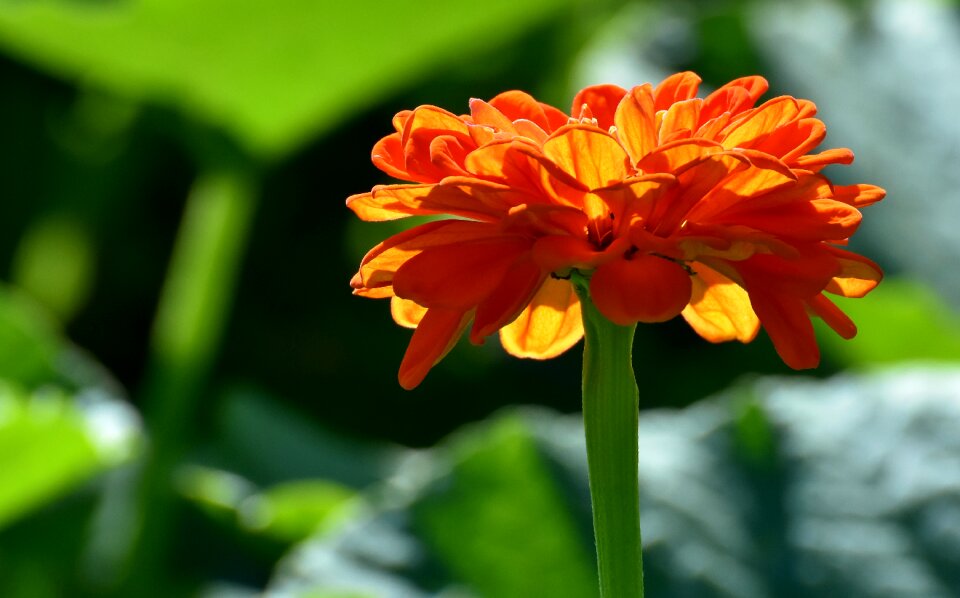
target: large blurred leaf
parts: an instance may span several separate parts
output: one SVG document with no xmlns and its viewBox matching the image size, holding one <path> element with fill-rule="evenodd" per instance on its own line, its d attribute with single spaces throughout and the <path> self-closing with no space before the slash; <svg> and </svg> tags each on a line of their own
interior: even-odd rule
<svg viewBox="0 0 960 598">
<path fill-rule="evenodd" d="M 29 394 L 10 386 L 0 386 L 0 527 L 26 512 L 42 505 L 93 474 L 128 459 L 134 450 L 138 431 L 137 419 L 128 408 L 103 396 L 88 394 L 78 402 L 76 397 L 50 390 Z"/>
<path fill-rule="evenodd" d="M 294 0 L 121 0 L 98 2 L 45 1 L 0 3 L 0 43 L 11 52 L 69 79 L 99 85 L 134 97 L 175 104 L 205 122 L 227 128 L 250 149 L 262 154 L 280 154 L 309 136 L 334 125 L 433 67 L 458 62 L 469 69 L 471 53 L 507 40 L 571 0 L 489 0 L 482 2 L 443 0 L 404 1 L 364 0 L 357 2 Z"/>
<path fill-rule="evenodd" d="M 825 381 L 762 379 L 680 412 L 646 412 L 641 419 L 640 477 L 646 577 L 650 596 L 749 598 L 847 596 L 862 598 L 945 597 L 960 595 L 960 375 L 960 369 L 903 369 Z M 593 568 L 588 537 L 590 520 L 581 419 L 536 410 L 505 415 L 456 437 L 444 447 L 410 456 L 382 488 L 369 496 L 371 506 L 338 529 L 304 543 L 282 562 L 269 589 L 281 595 L 347 591 L 378 597 L 551 595 L 589 596 L 594 586 L 583 578 Z M 530 593 L 533 579 L 551 590 Z"/>
<path fill-rule="evenodd" d="M 35 509 L 99 471 L 119 463 L 130 457 L 139 436 L 140 427 L 135 412 L 117 398 L 117 386 L 99 366 L 67 342 L 38 308 L 17 293 L 0 287 L 0 528 L 31 509 Z"/>
</svg>

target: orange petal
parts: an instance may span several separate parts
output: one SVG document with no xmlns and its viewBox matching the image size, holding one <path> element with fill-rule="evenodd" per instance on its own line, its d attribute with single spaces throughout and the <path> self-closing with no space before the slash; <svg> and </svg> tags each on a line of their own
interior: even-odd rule
<svg viewBox="0 0 960 598">
<path fill-rule="evenodd" d="M 390 176 L 403 180 L 415 180 L 407 173 L 401 137 L 400 133 L 394 133 L 383 138 L 375 144 L 371 154 L 372 161 L 375 166 Z"/>
<path fill-rule="evenodd" d="M 778 295 L 760 291 L 750 291 L 750 297 L 753 308 L 772 341 L 777 352 L 786 364 L 794 369 L 807 369 L 816 367 L 819 363 L 820 356 L 812 324 L 806 311 L 806 307 L 803 301 L 794 297 Z"/>
<path fill-rule="evenodd" d="M 465 139 L 469 139 L 469 131 L 467 125 L 462 119 L 450 112 L 432 105 L 423 105 L 412 111 L 404 123 L 404 127 L 402 135 L 402 143 L 405 147 L 413 134 L 419 130 L 432 131 L 436 134 L 446 133 L 460 136 Z"/>
<path fill-rule="evenodd" d="M 768 89 L 769 85 L 766 79 L 760 76 L 747 76 L 735 79 L 722 86 L 720 89 L 734 88 L 739 88 L 745 90 L 750 98 L 751 104 L 756 102 Z"/>
<path fill-rule="evenodd" d="M 744 118 L 728 125 L 723 142 L 724 147 L 730 149 L 738 147 L 743 148 L 750 148 L 755 143 L 778 128 L 778 127 L 798 118 L 800 108 L 796 100 L 789 96 L 782 96 L 770 100 L 749 112 Z"/>
<path fill-rule="evenodd" d="M 811 241 L 829 241 L 837 239 L 847 239 L 855 232 L 861 221 L 861 213 L 851 206 L 829 199 L 819 199 L 806 202 L 796 202 L 765 209 L 751 209 L 751 202 L 744 202 L 710 220 L 714 223 L 746 226 L 781 238 Z"/>
<path fill-rule="evenodd" d="M 577 93 L 572 102 L 571 115 L 576 119 L 581 112 L 581 107 L 586 104 L 593 116 L 597 121 L 596 125 L 603 130 L 607 130 L 614 125 L 614 116 L 619 103 L 627 94 L 626 90 L 618 86 L 610 84 L 603 84 L 587 87 Z"/>
<path fill-rule="evenodd" d="M 565 172 L 588 189 L 601 188 L 623 180 L 629 172 L 628 157 L 624 149 L 610 134 L 590 126 L 570 125 L 555 132 L 543 145 L 543 155 Z"/>
<path fill-rule="evenodd" d="M 480 344 L 488 336 L 515 319 L 526 306 L 540 287 L 547 275 L 532 259 L 524 259 L 515 263 L 503 278 L 498 287 L 478 305 L 470 337 L 471 343 Z"/>
<path fill-rule="evenodd" d="M 434 308 L 428 310 L 415 330 L 405 353 L 399 369 L 398 377 L 400 385 L 407 390 L 411 390 L 420 384 L 430 369 L 446 355 L 453 347 L 469 321 L 469 312 Z"/>
<path fill-rule="evenodd" d="M 689 137 L 700 127 L 700 112 L 703 100 L 696 98 L 673 103 L 664 115 L 659 130 L 659 142 L 663 144 L 676 139 Z"/>
<path fill-rule="evenodd" d="M 745 343 L 753 340 L 758 332 L 760 323 L 751 306 L 748 294 L 743 288 L 722 274 L 700 263 L 690 264 L 696 273 L 692 280 L 692 294 L 690 302 L 682 312 L 683 317 L 700 336 L 713 343 L 728 341 L 735 339 Z"/>
<path fill-rule="evenodd" d="M 501 234 L 496 228 L 488 224 L 457 220 L 447 220 L 428 223 L 411 228 L 387 239 L 370 250 L 363 258 L 357 278 L 359 285 L 353 284 L 354 288 L 375 288 L 391 285 L 395 271 L 408 260 L 428 248 L 476 239 L 487 239 Z"/>
<path fill-rule="evenodd" d="M 500 283 L 509 269 L 532 244 L 529 240 L 514 235 L 428 248 L 408 260 L 397 269 L 392 282 L 396 294 L 404 298 L 411 299 L 426 307 L 438 307 L 458 309 L 466 309 L 474 307 L 492 293 Z"/>
<path fill-rule="evenodd" d="M 825 290 L 836 295 L 855 298 L 863 297 L 877 286 L 883 278 L 883 272 L 877 264 L 867 258 L 846 250 L 828 246 L 826 249 L 835 256 L 840 266 L 840 272 L 826 285 Z"/>
<path fill-rule="evenodd" d="M 652 87 L 648 84 L 634 87 L 620 102 L 616 108 L 614 119 L 617 137 L 630 156 L 631 160 L 636 163 L 655 148 L 657 143 L 657 133 L 653 94 Z"/>
<path fill-rule="evenodd" d="M 788 169 L 784 172 L 779 165 L 773 169 L 755 164 L 756 168 L 743 170 L 733 174 L 705 197 L 703 201 L 690 211 L 688 217 L 690 221 L 700 223 L 713 222 L 717 217 L 729 221 L 733 216 L 724 216 L 728 211 L 745 210 L 774 210 L 782 206 L 800 202 L 806 202 L 830 197 L 832 193 L 829 181 L 822 176 L 807 174 L 793 181 L 795 174 Z"/>
<path fill-rule="evenodd" d="M 808 118 L 791 122 L 778 128 L 764 139 L 753 145 L 753 149 L 765 152 L 781 158 L 785 162 L 789 163 L 811 150 L 821 143 L 826 134 L 826 127 L 819 119 Z"/>
<path fill-rule="evenodd" d="M 868 184 L 857 184 L 845 186 L 835 186 L 833 190 L 833 198 L 858 208 L 867 206 L 882 200 L 886 194 L 885 190 L 877 186 Z"/>
<path fill-rule="evenodd" d="M 815 172 L 830 164 L 849 164 L 853 162 L 854 158 L 853 152 L 847 148 L 837 148 L 824 151 L 817 154 L 807 155 L 796 158 L 794 162 L 795 167 L 811 170 Z"/>
<path fill-rule="evenodd" d="M 694 73 L 688 71 L 675 74 L 667 78 L 658 85 L 654 91 L 655 105 L 655 110 L 659 111 L 667 109 L 676 102 L 690 99 L 695 97 L 701 80 L 701 78 Z"/>
<path fill-rule="evenodd" d="M 500 339 L 504 348 L 509 354 L 523 358 L 546 359 L 554 357 L 564 352 L 578 342 L 583 335 L 581 307 L 572 285 L 569 281 L 547 277 L 529 304 L 513 322 L 500 329 Z"/>
<path fill-rule="evenodd" d="M 395 296 L 391 296 L 391 314 L 395 322 L 399 325 L 408 328 L 416 328 L 428 309 L 419 305 L 413 301 Z"/>
<path fill-rule="evenodd" d="M 693 138 L 679 140 L 662 145 L 654 149 L 637 163 L 637 168 L 646 173 L 673 173 L 680 169 L 705 156 L 725 151 L 719 143 L 706 139 Z"/>
<path fill-rule="evenodd" d="M 590 294 L 599 311 L 606 317 L 616 324 L 627 325 L 639 322 L 660 322 L 668 320 L 680 314 L 691 298 L 692 286 L 690 276 L 684 268 L 675 262 L 652 255 L 638 255 L 630 259 L 619 259 L 608 262 L 597 268 L 590 280 Z"/>
<path fill-rule="evenodd" d="M 843 338 L 848 340 L 854 338 L 857 333 L 857 327 L 851 319 L 831 301 L 821 294 L 807 301 L 807 304 L 811 311 L 817 315 L 835 331 L 839 335 Z"/>
<path fill-rule="evenodd" d="M 740 87 L 729 87 L 725 86 L 713 92 L 704 99 L 699 118 L 700 123 L 719 117 L 725 113 L 736 114 L 752 107 L 753 102 L 748 91 Z"/>
<path fill-rule="evenodd" d="M 539 238 L 533 245 L 532 254 L 533 260 L 546 272 L 561 272 L 570 268 L 578 268 L 589 269 L 612 259 L 623 255 L 630 247 L 630 240 L 625 237 L 618 238 L 609 246 L 603 250 L 598 250 L 594 245 L 582 238 L 563 235 L 552 235 Z"/>
<path fill-rule="evenodd" d="M 706 156 L 690 164 L 677 174 L 677 184 L 666 192 L 657 202 L 650 220 L 652 232 L 666 236 L 672 233 L 688 217 L 688 213 L 715 187 L 728 176 L 737 171 L 747 168 L 750 164 L 744 157 L 735 153 L 724 153 Z"/>
<path fill-rule="evenodd" d="M 475 124 L 483 125 L 491 127 L 497 130 L 512 134 L 516 133 L 512 120 L 495 107 L 482 100 L 474 98 L 469 101 L 472 118 Z"/>
<path fill-rule="evenodd" d="M 539 103 L 531 96 L 525 92 L 513 90 L 501 93 L 490 100 L 489 104 L 498 110 L 512 121 L 525 120 L 532 122 L 545 131 L 551 130 L 551 125 L 543 104 Z M 563 122 L 566 123 L 566 116 L 562 115 Z M 554 107 L 553 111 L 559 112 Z"/>
</svg>

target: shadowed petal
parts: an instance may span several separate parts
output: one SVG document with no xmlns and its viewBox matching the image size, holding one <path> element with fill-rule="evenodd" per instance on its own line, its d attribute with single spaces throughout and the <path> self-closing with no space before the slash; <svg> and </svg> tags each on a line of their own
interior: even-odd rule
<svg viewBox="0 0 960 598">
<path fill-rule="evenodd" d="M 621 325 L 627 325 L 639 322 L 661 322 L 671 319 L 680 313 L 690 301 L 692 289 L 691 277 L 683 267 L 672 261 L 652 255 L 638 255 L 631 259 L 619 259 L 608 262 L 597 268 L 590 280 L 590 294 L 599 311 L 614 323 Z"/>
<path fill-rule="evenodd" d="M 840 248 L 828 246 L 827 251 L 834 255 L 840 267 L 839 273 L 826 285 L 825 290 L 831 293 L 846 297 L 859 298 L 864 296 L 875 288 L 883 278 L 883 272 L 877 264 L 867 258 Z"/>
<path fill-rule="evenodd" d="M 877 186 L 868 184 L 857 184 L 845 186 L 835 186 L 833 190 L 834 199 L 838 200 L 858 208 L 869 206 L 883 199 L 886 194 L 885 190 Z"/>
<path fill-rule="evenodd" d="M 752 306 L 772 341 L 778 354 L 787 365 L 794 369 L 809 369 L 819 365 L 820 356 L 812 324 L 807 313 L 804 301 L 790 296 L 774 294 L 759 290 L 751 290 L 750 295 Z"/>
<path fill-rule="evenodd" d="M 470 337 L 471 343 L 480 344 L 488 336 L 515 319 L 530 301 L 548 275 L 532 259 L 528 258 L 517 261 L 506 274 L 496 289 L 478 305 Z"/>
<path fill-rule="evenodd" d="M 392 283 L 396 294 L 404 298 L 411 299 L 426 307 L 440 307 L 458 309 L 471 309 L 495 291 L 508 271 L 523 253 L 528 252 L 532 242 L 521 237 L 509 236 L 431 247 L 414 256 L 402 264 L 394 275 Z"/>
<path fill-rule="evenodd" d="M 455 310 L 434 308 L 427 311 L 414 332 L 399 369 L 398 378 L 400 385 L 407 390 L 411 390 L 420 384 L 430 369 L 446 355 L 456 343 L 469 321 L 469 312 Z"/>
</svg>

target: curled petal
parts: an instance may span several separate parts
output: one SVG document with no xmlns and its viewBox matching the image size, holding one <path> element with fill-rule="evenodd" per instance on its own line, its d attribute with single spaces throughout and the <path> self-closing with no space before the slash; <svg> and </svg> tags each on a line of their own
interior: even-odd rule
<svg viewBox="0 0 960 598">
<path fill-rule="evenodd" d="M 826 127 L 820 120 L 813 118 L 807 118 L 794 121 L 780 127 L 771 133 L 764 139 L 753 145 L 753 149 L 765 152 L 781 158 L 785 162 L 790 163 L 814 148 L 822 142 L 826 134 Z"/>
<path fill-rule="evenodd" d="M 453 348 L 469 321 L 470 314 L 461 310 L 435 308 L 427 310 L 413 334 L 400 366 L 398 376 L 400 385 L 409 391 L 419 385 L 432 367 L 438 362 Z"/>
<path fill-rule="evenodd" d="M 835 186 L 833 190 L 833 197 L 837 200 L 858 208 L 869 206 L 883 199 L 886 194 L 885 190 L 877 186 L 868 184 L 857 184 L 845 186 Z"/>
<path fill-rule="evenodd" d="M 539 359 L 548 359 L 563 353 L 579 341 L 583 334 L 580 304 L 572 285 L 569 281 L 552 278 L 546 278 L 528 305 L 514 321 L 500 330 L 500 339 L 505 351 L 517 357 Z"/>
<path fill-rule="evenodd" d="M 736 147 L 749 148 L 775 130 L 780 126 L 797 119 L 800 112 L 800 107 L 795 98 L 788 96 L 782 96 L 770 100 L 749 112 L 744 118 L 737 121 L 728 126 L 722 141 L 725 148 L 731 149 Z"/>
<path fill-rule="evenodd" d="M 747 92 L 751 105 L 757 101 L 768 89 L 769 85 L 766 79 L 760 76 L 745 76 L 731 81 L 722 86 L 720 90 L 731 88 L 737 88 L 742 89 Z"/>
<path fill-rule="evenodd" d="M 848 164 L 852 163 L 854 159 L 854 155 L 852 151 L 846 148 L 837 148 L 824 151 L 817 154 L 807 155 L 796 158 L 793 163 L 796 167 L 811 170 L 816 172 L 828 165 L 835 164 Z"/>
<path fill-rule="evenodd" d="M 482 100 L 474 98 L 469 101 L 472 119 L 475 124 L 487 126 L 499 131 L 515 134 L 516 130 L 511 119 L 505 115 L 495 107 Z"/>
<path fill-rule="evenodd" d="M 649 153 L 637 163 L 637 168 L 646 173 L 673 173 L 706 156 L 725 151 L 722 145 L 709 139 L 692 138 L 683 139 L 661 145 Z"/>
<path fill-rule="evenodd" d="M 664 114 L 659 130 L 659 143 L 664 144 L 676 140 L 690 137 L 700 127 L 700 113 L 703 100 L 695 98 L 674 103 Z"/>
<path fill-rule="evenodd" d="M 597 268 L 590 280 L 590 294 L 599 311 L 614 323 L 621 325 L 627 325 L 639 322 L 660 322 L 668 320 L 680 314 L 691 298 L 692 286 L 690 276 L 682 266 L 672 261 L 652 255 L 638 255 L 630 259 L 619 259 L 608 262 Z"/>
<path fill-rule="evenodd" d="M 826 285 L 825 290 L 831 293 L 846 297 L 859 298 L 864 296 L 875 288 L 883 278 L 883 272 L 877 264 L 867 258 L 843 249 L 828 246 L 827 250 L 834 255 L 840 267 L 839 273 Z"/>
<path fill-rule="evenodd" d="M 413 301 L 395 296 L 391 296 L 391 314 L 395 322 L 399 325 L 411 329 L 416 328 L 428 309 L 419 305 Z"/>
<path fill-rule="evenodd" d="M 703 264 L 695 263 L 690 265 L 696 273 L 692 280 L 692 293 L 690 302 L 682 312 L 683 317 L 700 336 L 713 343 L 728 341 L 735 339 L 745 343 L 753 340 L 758 332 L 760 323 L 750 304 L 749 296 L 743 288 L 725 276 Z"/>
<path fill-rule="evenodd" d="M 679 73 L 672 75 L 661 82 L 654 90 L 655 106 L 655 110 L 659 111 L 668 109 L 671 105 L 679 101 L 687 100 L 695 97 L 701 81 L 701 78 L 694 73 L 689 71 Z"/>
<path fill-rule="evenodd" d="M 375 144 L 371 154 L 372 161 L 375 166 L 390 176 L 398 179 L 411 180 L 417 180 L 406 171 L 404 154 L 400 133 L 394 133 L 383 138 Z"/>
<path fill-rule="evenodd" d="M 539 102 L 527 93 L 514 90 L 499 94 L 490 100 L 489 104 L 501 112 L 512 121 L 525 120 L 533 123 L 545 132 L 549 132 L 567 123 L 567 116 L 557 109 Z"/>
</svg>

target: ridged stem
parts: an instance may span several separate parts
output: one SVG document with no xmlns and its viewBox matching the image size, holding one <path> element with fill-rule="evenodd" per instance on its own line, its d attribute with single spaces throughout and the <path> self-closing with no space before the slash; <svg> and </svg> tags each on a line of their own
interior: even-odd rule
<svg viewBox="0 0 960 598">
<path fill-rule="evenodd" d="M 596 308 L 589 297 L 588 282 L 574 272 L 573 282 L 581 302 L 585 335 L 583 366 L 583 411 L 594 527 L 602 598 L 642 598 L 644 594 L 639 509 L 638 458 L 638 390 L 632 365 L 632 349 L 635 325 L 619 326 L 609 321 Z"/>
</svg>

